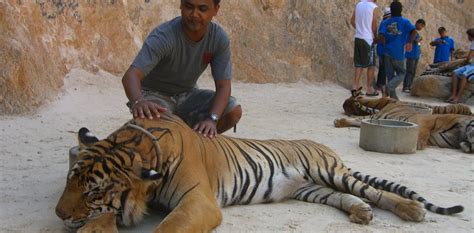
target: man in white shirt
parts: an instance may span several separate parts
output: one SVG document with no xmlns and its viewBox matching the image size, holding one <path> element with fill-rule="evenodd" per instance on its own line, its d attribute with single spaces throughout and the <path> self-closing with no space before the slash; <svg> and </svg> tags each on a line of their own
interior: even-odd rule
<svg viewBox="0 0 474 233">
<path fill-rule="evenodd" d="M 357 4 L 351 19 L 351 23 L 356 31 L 355 35 L 354 54 L 355 75 L 353 80 L 351 93 L 354 94 L 359 88 L 359 82 L 363 69 L 367 68 L 367 96 L 377 96 L 379 93 L 375 91 L 374 87 L 371 85 L 374 77 L 375 65 L 375 52 L 374 45 L 377 40 L 377 30 L 378 26 L 377 24 L 378 16 L 377 5 L 375 4 L 376 0 L 362 0 Z"/>
</svg>

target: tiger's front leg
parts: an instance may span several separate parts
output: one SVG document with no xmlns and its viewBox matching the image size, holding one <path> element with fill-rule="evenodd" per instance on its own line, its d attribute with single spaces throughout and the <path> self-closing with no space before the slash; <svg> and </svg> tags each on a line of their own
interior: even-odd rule
<svg viewBox="0 0 474 233">
<path fill-rule="evenodd" d="M 209 232 L 220 224 L 222 220 L 222 213 L 214 197 L 205 194 L 197 190 L 186 194 L 178 205 L 161 223 L 154 231 L 156 233 L 169 233 L 180 232 L 184 233 L 191 232 Z"/>
<path fill-rule="evenodd" d="M 418 126 L 418 131 L 417 146 L 417 150 L 423 150 L 428 146 L 428 142 L 431 135 L 431 133 L 435 128 L 435 119 L 440 116 L 438 115 L 420 115 L 413 119 L 412 118 L 412 122 L 416 123 Z"/>
</svg>

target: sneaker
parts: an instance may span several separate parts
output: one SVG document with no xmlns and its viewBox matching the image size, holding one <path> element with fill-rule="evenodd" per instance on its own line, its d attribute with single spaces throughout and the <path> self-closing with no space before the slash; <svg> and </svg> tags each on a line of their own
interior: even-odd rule
<svg viewBox="0 0 474 233">
<path fill-rule="evenodd" d="M 410 93 L 410 89 L 406 88 L 403 88 L 402 92 L 409 93 Z"/>
</svg>

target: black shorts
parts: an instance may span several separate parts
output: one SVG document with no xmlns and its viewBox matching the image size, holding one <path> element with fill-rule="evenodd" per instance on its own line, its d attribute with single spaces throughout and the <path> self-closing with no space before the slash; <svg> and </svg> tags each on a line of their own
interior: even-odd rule
<svg viewBox="0 0 474 233">
<path fill-rule="evenodd" d="M 170 96 L 156 91 L 146 90 L 142 90 L 143 99 L 152 101 L 162 106 L 167 108 L 169 112 L 175 114 L 181 118 L 191 127 L 208 117 L 210 112 L 215 94 L 216 91 L 204 89 L 194 88 L 188 92 L 186 92 Z M 224 115 L 229 112 L 235 107 L 239 105 L 235 97 L 230 96 L 226 107 L 222 115 Z M 132 103 L 128 101 L 127 105 L 130 109 L 132 107 Z"/>
<path fill-rule="evenodd" d="M 375 66 L 375 46 L 372 45 L 372 46 L 367 43 L 364 39 L 356 38 L 355 37 L 354 50 L 354 63 L 355 67 L 362 68 L 370 67 L 371 66 Z"/>
</svg>

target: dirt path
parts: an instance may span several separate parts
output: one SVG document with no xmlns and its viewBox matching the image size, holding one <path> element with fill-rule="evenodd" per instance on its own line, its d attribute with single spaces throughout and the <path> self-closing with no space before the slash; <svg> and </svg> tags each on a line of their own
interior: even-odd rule
<svg viewBox="0 0 474 233">
<path fill-rule="evenodd" d="M 367 226 L 352 224 L 344 212 L 331 207 L 294 201 L 282 203 L 231 207 L 223 210 L 224 220 L 215 232 L 356 232 L 473 232 L 474 165 L 472 156 L 450 149 L 429 148 L 412 155 L 395 155 L 367 152 L 358 147 L 359 129 L 337 129 L 333 127 L 333 119 L 342 116 L 342 103 L 350 92 L 331 83 L 317 84 L 299 82 L 294 84 L 255 84 L 233 83 L 233 94 L 243 106 L 244 115 L 236 133 L 228 132 L 230 136 L 264 139 L 274 138 L 287 139 L 311 139 L 330 146 L 338 153 L 348 166 L 366 173 L 400 182 L 412 188 L 434 203 L 444 206 L 459 204 L 464 205 L 466 211 L 456 216 L 443 216 L 428 212 L 423 223 L 404 222 L 391 213 L 376 208 L 374 220 Z M 68 164 L 67 150 L 76 143 L 76 131 L 84 125 L 103 138 L 131 118 L 124 104 L 126 100 L 121 87 L 120 78 L 105 73 L 91 74 L 81 70 L 75 70 L 66 77 L 64 93 L 54 102 L 45 107 L 35 115 L 29 116 L 0 118 L 0 180 L 0 232 L 65 232 L 62 222 L 54 215 L 54 208 L 64 187 Z M 129 228 L 120 228 L 120 232 L 148 232 L 159 223 L 160 216 L 153 211 L 140 226 Z M 200 84 L 213 88 L 208 79 Z M 402 100 L 414 100 L 401 93 Z M 432 99 L 422 101 L 435 103 Z"/>
</svg>

